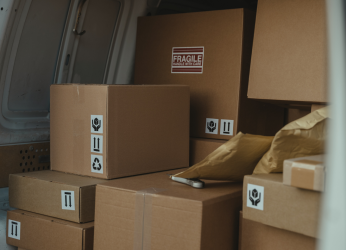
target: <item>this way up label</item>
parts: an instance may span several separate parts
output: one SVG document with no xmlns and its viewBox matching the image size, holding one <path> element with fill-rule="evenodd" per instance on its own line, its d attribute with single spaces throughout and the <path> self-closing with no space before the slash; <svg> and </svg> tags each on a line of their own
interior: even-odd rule
<svg viewBox="0 0 346 250">
<path fill-rule="evenodd" d="M 9 238 L 13 238 L 19 240 L 20 240 L 21 223 L 21 222 L 16 221 L 12 220 L 8 220 L 8 236 Z"/>
<path fill-rule="evenodd" d="M 95 153 L 99 153 L 102 154 L 103 152 L 103 136 L 101 135 L 95 135 L 91 134 L 91 152 Z"/>
<path fill-rule="evenodd" d="M 61 195 L 62 209 L 65 210 L 75 210 L 75 204 L 74 191 L 65 190 L 61 190 Z"/>
</svg>

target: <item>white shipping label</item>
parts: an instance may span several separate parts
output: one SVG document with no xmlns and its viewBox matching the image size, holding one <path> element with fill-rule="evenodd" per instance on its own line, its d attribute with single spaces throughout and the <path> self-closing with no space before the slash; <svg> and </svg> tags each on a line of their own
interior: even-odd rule
<svg viewBox="0 0 346 250">
<path fill-rule="evenodd" d="M 205 133 L 212 134 L 218 134 L 218 124 L 219 120 L 217 119 L 210 118 L 206 118 L 206 124 Z"/>
<path fill-rule="evenodd" d="M 91 115 L 91 133 L 98 133 L 102 134 L 103 132 L 104 121 L 103 120 L 103 115 Z"/>
<path fill-rule="evenodd" d="M 220 128 L 220 134 L 223 135 L 227 135 L 232 136 L 233 134 L 233 129 L 234 121 L 232 120 L 221 119 Z"/>
<path fill-rule="evenodd" d="M 101 153 L 102 155 L 103 151 L 103 136 L 101 135 L 93 135 L 92 133 L 91 138 L 91 152 L 97 153 Z"/>
<path fill-rule="evenodd" d="M 103 173 L 103 156 L 99 155 L 91 155 L 91 172 L 96 173 L 104 174 Z"/>
<path fill-rule="evenodd" d="M 264 209 L 264 188 L 265 187 L 256 185 L 250 184 L 248 184 L 247 189 L 247 207 L 250 207 L 255 209 L 262 210 Z"/>
<path fill-rule="evenodd" d="M 65 190 L 61 190 L 61 195 L 62 209 L 65 210 L 75 210 L 75 202 L 74 191 Z"/>
<path fill-rule="evenodd" d="M 11 220 L 9 218 L 8 223 L 8 236 L 9 238 L 13 238 L 19 240 L 20 240 L 21 224 L 22 223 L 17 221 Z"/>
</svg>

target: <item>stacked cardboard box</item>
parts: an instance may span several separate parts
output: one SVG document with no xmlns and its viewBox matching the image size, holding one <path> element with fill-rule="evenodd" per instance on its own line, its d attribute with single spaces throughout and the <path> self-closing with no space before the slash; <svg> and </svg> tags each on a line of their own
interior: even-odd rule
<svg viewBox="0 0 346 250">
<path fill-rule="evenodd" d="M 240 229 L 239 246 L 239 250 L 275 250 L 279 249 L 296 250 L 312 250 L 316 249 L 316 239 L 312 237 L 307 236 L 293 232 L 277 228 L 243 218 L 243 214 L 241 211 L 240 218 Z"/>
<path fill-rule="evenodd" d="M 284 162 L 283 179 L 283 183 L 286 185 L 305 189 L 319 191 L 324 191 L 325 186 L 325 182 L 326 170 L 324 164 L 324 155 L 317 155 L 313 156 L 310 156 L 292 159 L 285 160 Z"/>
<path fill-rule="evenodd" d="M 261 103 L 247 98 L 248 82 L 255 18 L 255 13 L 245 9 L 234 9 L 232 10 L 216 11 L 148 17 L 139 17 L 138 24 L 135 69 L 135 84 L 170 84 L 179 85 L 184 84 L 190 86 L 191 94 L 190 132 L 191 139 L 190 166 L 204 158 L 215 149 L 217 144 L 220 145 L 231 138 L 239 132 L 263 135 L 273 135 L 283 126 L 284 118 L 283 108 L 265 103 Z"/>
<path fill-rule="evenodd" d="M 326 88 L 326 17 L 325 0 L 306 0 L 298 1 L 284 0 L 280 1 L 270 0 L 259 0 L 257 11 L 252 55 L 249 81 L 248 98 L 264 100 L 281 105 L 294 108 L 305 107 L 311 108 L 312 105 L 319 105 L 327 103 Z"/>
<path fill-rule="evenodd" d="M 96 196 L 95 235 L 94 250 L 112 249 L 115 245 L 119 249 L 157 249 L 174 250 L 179 249 L 183 250 L 202 249 L 229 249 L 236 250 L 238 243 L 239 212 L 242 204 L 242 183 L 215 181 L 206 181 L 206 189 L 194 189 L 189 186 L 169 180 L 167 174 L 175 174 L 182 170 L 170 171 L 121 179 L 113 180 L 96 186 Z"/>
<path fill-rule="evenodd" d="M 160 171 L 188 166 L 189 156 L 189 88 L 185 86 L 126 86 L 86 85 L 71 84 L 73 85 L 56 85 L 51 87 L 51 170 L 10 175 L 9 184 L 10 206 L 19 209 L 7 212 L 7 243 L 24 249 L 45 250 L 84 250 L 93 249 L 96 185 L 107 182 L 107 179 Z"/>
<path fill-rule="evenodd" d="M 253 49 L 250 71 L 248 94 L 249 98 L 265 101 L 289 108 L 286 121 L 290 122 L 327 104 L 326 91 L 326 53 L 325 0 L 304 0 L 298 1 L 284 0 L 280 1 L 270 0 L 258 0 Z M 243 203 L 243 213 L 240 242 L 242 250 L 253 249 L 315 249 L 317 235 L 321 193 L 312 190 L 322 190 L 324 182 L 324 168 L 321 156 L 316 157 L 301 158 L 285 161 L 284 174 L 275 174 L 252 176 L 246 176 L 244 180 Z"/>
<path fill-rule="evenodd" d="M 282 1 L 260 0 L 256 24 L 255 38 L 252 52 L 255 17 L 253 12 L 242 9 L 139 18 L 136 55 L 135 86 L 86 85 L 76 84 L 51 86 L 51 171 L 18 174 L 10 176 L 10 205 L 21 210 L 8 211 L 7 242 L 22 249 L 39 250 L 80 250 L 89 249 L 102 250 L 117 247 L 123 249 L 237 249 L 240 211 L 243 203 L 243 213 L 241 217 L 241 249 L 277 249 L 282 243 L 297 249 L 296 243 L 310 250 L 315 247 L 321 193 L 284 185 L 281 174 L 246 176 L 244 184 L 224 181 L 206 181 L 206 189 L 200 190 L 171 181 L 168 177 L 199 161 L 239 132 L 273 136 L 284 124 L 284 110 L 280 105 L 293 108 L 325 104 L 324 87 L 324 50 L 321 44 L 315 44 L 316 37 L 323 39 L 324 33 L 320 29 L 324 22 L 320 20 L 322 0 Z M 319 53 L 311 65 L 306 62 L 313 50 Z M 286 45 L 284 60 L 280 61 L 282 44 Z M 299 53 L 292 39 L 301 39 Z M 287 15 L 292 21 L 292 13 L 300 22 L 287 23 Z M 281 27 L 290 27 L 283 36 Z M 268 26 L 272 27 L 272 32 L 265 32 Z M 307 33 L 307 25 L 313 26 Z M 284 43 L 277 42 L 284 37 Z"/>
<path fill-rule="evenodd" d="M 245 176 L 243 190 L 243 222 L 254 225 L 255 227 L 246 226 L 241 229 L 242 235 L 242 249 L 246 250 L 249 249 L 275 249 L 273 246 L 280 244 L 284 245 L 288 237 L 292 239 L 291 245 L 293 250 L 298 248 L 294 246 L 300 242 L 305 242 L 306 249 L 315 249 L 315 245 L 318 234 L 318 227 L 321 197 L 321 193 L 289 186 L 283 184 L 283 174 L 266 174 L 262 175 Z M 267 240 L 260 240 L 260 235 L 267 232 Z M 253 236 L 254 242 L 250 239 L 244 238 L 251 233 Z M 257 245 L 256 248 L 251 248 L 255 241 Z M 277 238 L 274 237 L 277 235 L 282 235 Z M 266 247 L 271 246 L 271 248 Z"/>
</svg>

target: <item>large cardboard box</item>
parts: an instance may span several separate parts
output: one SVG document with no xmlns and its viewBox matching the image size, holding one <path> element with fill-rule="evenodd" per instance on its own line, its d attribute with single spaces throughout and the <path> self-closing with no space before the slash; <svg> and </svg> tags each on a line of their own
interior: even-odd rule
<svg viewBox="0 0 346 250">
<path fill-rule="evenodd" d="M 112 249 L 116 244 L 118 249 L 130 250 L 137 249 L 194 250 L 201 249 L 236 250 L 238 243 L 239 219 L 239 212 L 241 208 L 242 183 L 214 181 L 206 181 L 205 189 L 198 189 L 170 180 L 168 174 L 175 174 L 185 169 L 176 170 L 120 179 L 97 185 L 96 192 L 96 204 L 94 250 Z"/>
<path fill-rule="evenodd" d="M 317 242 L 315 238 L 310 237 L 300 234 L 280 229 L 262 224 L 254 221 L 248 220 L 243 218 L 242 211 L 240 214 L 240 235 L 239 250 L 302 250 L 316 250 Z"/>
<path fill-rule="evenodd" d="M 284 185 L 283 182 L 283 174 L 263 174 L 257 175 L 245 176 L 244 180 L 243 199 L 243 214 L 244 218 L 277 228 L 283 229 L 305 235 L 311 237 L 317 238 L 318 234 L 320 210 L 321 194 L 322 193 L 308 190 L 301 189 Z"/>
<path fill-rule="evenodd" d="M 248 97 L 251 98 L 276 101 L 278 100 L 284 103 L 293 103 L 297 102 L 314 103 L 327 103 L 326 86 L 327 79 L 326 72 L 326 17 L 325 0 L 302 0 L 298 1 L 288 0 L 259 0 L 258 4 L 254 37 L 249 82 Z"/>
<path fill-rule="evenodd" d="M 58 219 L 21 210 L 7 211 L 7 234 L 6 243 L 23 249 L 46 250 L 93 250 L 94 222 L 92 222 L 81 224 L 70 222 Z"/>
<path fill-rule="evenodd" d="M 190 138 L 190 166 L 194 166 L 193 165 L 198 163 L 201 161 L 211 153 L 226 142 L 228 141 L 226 140 L 205 139 L 201 138 Z"/>
<path fill-rule="evenodd" d="M 89 222 L 94 220 L 95 204 L 95 196 L 96 184 L 104 182 L 106 180 L 86 177 L 52 171 L 40 171 L 35 172 L 10 175 L 9 196 L 9 200 L 10 206 L 16 208 L 75 222 Z"/>
<path fill-rule="evenodd" d="M 190 133 L 191 137 L 219 139 L 229 139 L 239 132 L 266 135 L 273 135 L 283 126 L 284 114 L 283 109 L 253 100 L 247 98 L 248 81 L 255 17 L 254 11 L 242 9 L 227 10 L 145 17 L 140 17 L 138 21 L 135 69 L 135 84 L 184 84 L 190 86 L 191 94 L 191 120 Z"/>
<path fill-rule="evenodd" d="M 70 85 L 51 85 L 51 166 L 53 170 L 108 179 L 185 167 L 189 165 L 189 104 L 190 95 L 188 86 L 170 86 L 96 85 L 87 85 L 74 84 Z"/>
<path fill-rule="evenodd" d="M 324 155 L 317 155 L 311 156 L 303 157 L 292 159 L 285 160 L 283 166 L 283 183 L 286 185 L 301 188 L 318 191 L 324 191 L 325 185 L 325 174 Z"/>
</svg>

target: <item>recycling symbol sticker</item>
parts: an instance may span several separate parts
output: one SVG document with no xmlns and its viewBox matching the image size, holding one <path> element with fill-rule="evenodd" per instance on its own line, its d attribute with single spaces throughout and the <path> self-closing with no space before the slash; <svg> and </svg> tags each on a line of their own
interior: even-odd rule
<svg viewBox="0 0 346 250">
<path fill-rule="evenodd" d="M 91 155 L 91 172 L 103 174 L 103 156 L 99 155 Z"/>
</svg>

